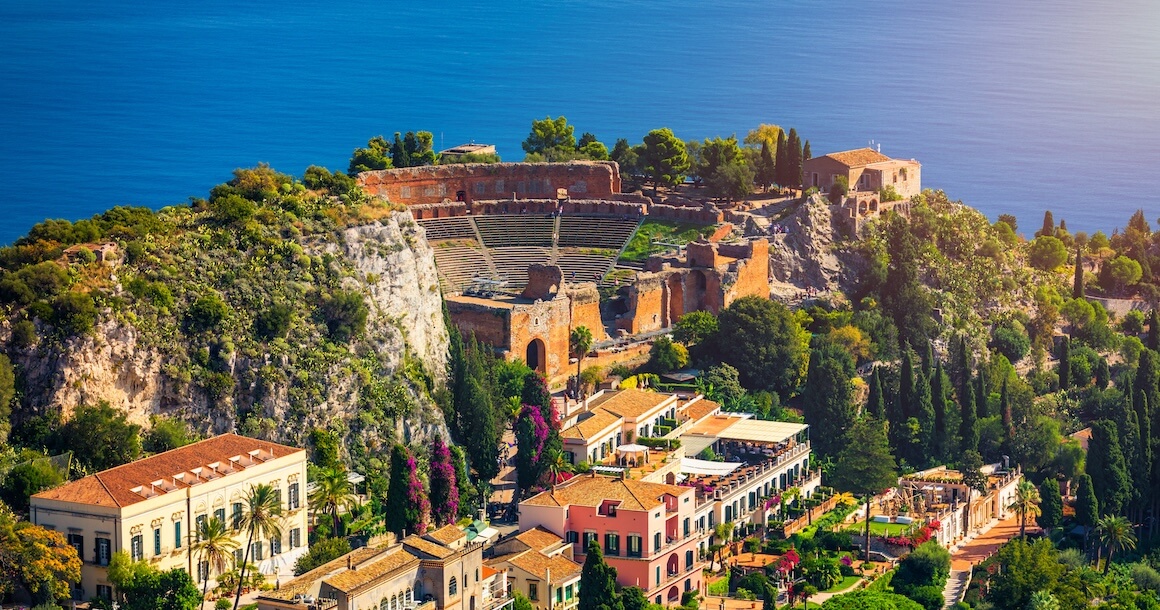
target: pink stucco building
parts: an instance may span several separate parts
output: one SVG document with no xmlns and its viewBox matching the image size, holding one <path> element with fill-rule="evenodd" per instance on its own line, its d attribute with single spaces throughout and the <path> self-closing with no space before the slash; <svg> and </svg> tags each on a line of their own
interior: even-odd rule
<svg viewBox="0 0 1160 610">
<path fill-rule="evenodd" d="M 702 563 L 698 555 L 698 547 L 704 536 L 693 524 L 696 501 L 694 488 L 633 480 L 594 474 L 579 476 L 522 502 L 520 506 L 520 530 L 527 530 L 538 526 L 554 533 L 573 545 L 576 562 L 584 562 L 588 541 L 595 540 L 600 544 L 607 562 L 618 570 L 617 583 L 622 586 L 639 586 L 651 601 L 658 604 L 677 605 L 685 591 L 702 591 Z"/>
</svg>

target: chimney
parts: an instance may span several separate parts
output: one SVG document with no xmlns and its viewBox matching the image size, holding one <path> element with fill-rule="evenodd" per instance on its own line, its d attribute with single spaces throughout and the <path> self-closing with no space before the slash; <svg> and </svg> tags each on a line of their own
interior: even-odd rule
<svg viewBox="0 0 1160 610">
<path fill-rule="evenodd" d="M 347 560 L 347 568 L 348 570 L 352 570 L 354 569 L 352 563 L 352 557 L 348 555 Z"/>
</svg>

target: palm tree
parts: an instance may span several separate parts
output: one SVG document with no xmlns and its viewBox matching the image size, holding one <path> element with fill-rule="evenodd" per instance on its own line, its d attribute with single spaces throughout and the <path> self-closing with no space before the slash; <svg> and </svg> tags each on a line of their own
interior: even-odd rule
<svg viewBox="0 0 1160 610">
<path fill-rule="evenodd" d="M 320 469 L 315 480 L 316 488 L 309 495 L 309 502 L 316 512 L 324 514 L 328 513 L 332 515 L 333 523 L 332 535 L 339 536 L 339 508 L 349 510 L 358 503 L 354 493 L 353 485 L 350 481 L 345 467 L 341 466 Z"/>
<path fill-rule="evenodd" d="M 594 341 L 591 331 L 585 326 L 579 326 L 571 330 L 570 337 L 570 348 L 572 353 L 577 359 L 577 372 L 576 376 L 577 392 L 578 397 L 582 394 L 581 371 L 583 359 L 592 348 Z"/>
<path fill-rule="evenodd" d="M 1108 548 L 1108 555 L 1104 570 L 1104 575 L 1108 573 L 1114 554 L 1117 550 L 1135 550 L 1137 540 L 1132 525 L 1125 517 L 1108 515 L 1099 519 L 1096 525 L 1095 532 L 1100 543 Z"/>
<path fill-rule="evenodd" d="M 280 498 L 275 489 L 269 484 L 251 485 L 245 499 L 245 508 L 236 526 L 239 531 L 247 531 L 248 537 L 239 574 L 239 579 L 235 601 L 234 610 L 238 610 L 243 583 L 245 582 L 245 572 L 254 538 L 257 534 L 261 539 L 280 538 L 282 531 L 282 510 Z"/>
<path fill-rule="evenodd" d="M 1028 479 L 1022 479 L 1016 486 L 1014 499 L 1007 509 L 1018 513 L 1020 517 L 1020 537 L 1025 539 L 1025 525 L 1028 515 L 1035 516 L 1039 516 L 1041 512 L 1039 505 L 1041 499 L 1038 489 Z"/>
<path fill-rule="evenodd" d="M 573 465 L 568 460 L 562 451 L 553 451 L 548 458 L 548 472 L 550 479 L 550 484 L 555 485 L 563 482 L 561 478 L 563 473 L 572 473 L 574 469 Z"/>
<path fill-rule="evenodd" d="M 223 521 L 215 517 L 210 519 L 200 521 L 196 531 L 197 540 L 194 544 L 192 550 L 199 556 L 199 561 L 209 565 L 203 587 L 203 601 L 207 593 L 210 573 L 220 574 L 224 572 L 234 549 L 238 548 L 239 544 L 233 537 Z"/>
</svg>

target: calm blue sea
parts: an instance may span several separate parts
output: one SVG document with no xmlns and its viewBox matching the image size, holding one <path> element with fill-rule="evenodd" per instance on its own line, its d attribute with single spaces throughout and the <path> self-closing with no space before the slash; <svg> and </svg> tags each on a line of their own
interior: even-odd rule
<svg viewBox="0 0 1160 610">
<path fill-rule="evenodd" d="M 1160 216 L 1160 36 L 1160 4 L 1152 0 L 976 0 L 969 2 L 890 0 L 867 2 L 722 0 L 714 1 L 389 2 L 204 0 L 197 2 L 84 1 L 0 2 L 0 241 L 9 243 L 43 218 L 83 218 L 117 204 L 161 206 L 204 195 L 236 167 L 264 162 L 295 175 L 314 163 L 344 170 L 351 150 L 376 134 L 423 129 L 435 132 L 437 146 L 473 141 L 495 143 L 506 160 L 521 160 L 520 144 L 533 118 L 560 115 L 611 145 L 620 136 L 636 142 L 650 129 L 667 125 L 685 139 L 744 133 L 762 121 L 796 127 L 817 154 L 879 142 L 886 154 L 921 160 L 924 185 L 944 189 L 990 215 L 1015 212 L 1023 230 L 1037 226 L 1046 208 L 1075 230 L 1121 226 L 1137 207 L 1153 220 Z"/>
</svg>

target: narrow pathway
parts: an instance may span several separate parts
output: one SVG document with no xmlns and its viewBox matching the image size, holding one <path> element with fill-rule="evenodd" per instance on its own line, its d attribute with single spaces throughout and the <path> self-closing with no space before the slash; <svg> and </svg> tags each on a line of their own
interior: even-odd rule
<svg viewBox="0 0 1160 610">
<path fill-rule="evenodd" d="M 1008 541 L 1018 536 L 1019 532 L 1019 520 L 1017 516 L 1013 516 L 997 523 L 992 527 L 968 542 L 962 544 L 952 552 L 951 570 L 967 570 L 980 563 Z"/>
<path fill-rule="evenodd" d="M 969 584 L 971 571 L 967 570 L 956 570 L 952 569 L 950 573 L 943 593 L 944 603 L 944 609 L 949 609 L 956 603 L 961 601 Z"/>
</svg>

